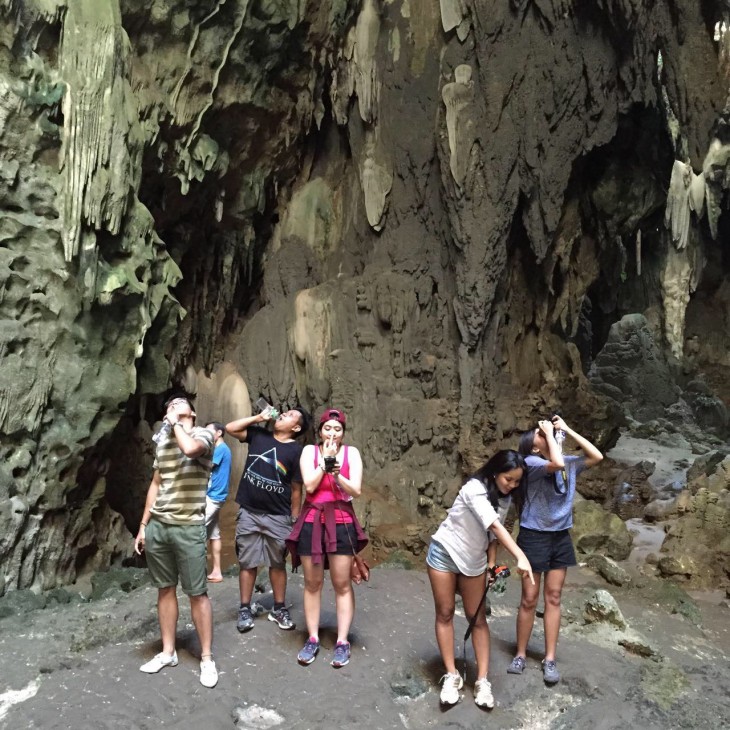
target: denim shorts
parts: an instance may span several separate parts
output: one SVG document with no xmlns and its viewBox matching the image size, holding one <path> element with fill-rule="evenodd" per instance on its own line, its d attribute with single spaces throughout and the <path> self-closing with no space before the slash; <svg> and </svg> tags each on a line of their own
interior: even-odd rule
<svg viewBox="0 0 730 730">
<path fill-rule="evenodd" d="M 516 543 L 523 551 L 530 562 L 532 569 L 534 573 L 543 573 L 555 569 L 567 568 L 577 564 L 571 536 L 569 529 L 552 532 L 540 531 L 520 527 Z"/>
<path fill-rule="evenodd" d="M 448 552 L 438 541 L 432 540 L 430 544 L 426 559 L 427 565 L 435 570 L 457 574 L 461 573 Z"/>
</svg>

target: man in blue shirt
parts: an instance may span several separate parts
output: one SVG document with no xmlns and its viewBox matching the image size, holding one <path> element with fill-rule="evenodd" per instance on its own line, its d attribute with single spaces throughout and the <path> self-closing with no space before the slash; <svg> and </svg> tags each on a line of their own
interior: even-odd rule
<svg viewBox="0 0 730 730">
<path fill-rule="evenodd" d="M 206 496 L 206 504 L 205 521 L 212 560 L 212 570 L 206 579 L 210 582 L 221 582 L 223 578 L 221 570 L 221 550 L 220 511 L 228 495 L 231 466 L 231 450 L 224 441 L 226 430 L 224 425 L 218 422 L 212 422 L 207 425 L 207 429 L 214 433 L 215 441 L 215 448 L 213 456 L 213 466 L 208 485 Z"/>
</svg>

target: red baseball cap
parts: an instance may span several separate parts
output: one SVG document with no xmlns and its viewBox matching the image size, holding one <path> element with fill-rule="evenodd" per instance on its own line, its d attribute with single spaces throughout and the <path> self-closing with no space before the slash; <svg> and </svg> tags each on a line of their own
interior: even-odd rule
<svg viewBox="0 0 730 730">
<path fill-rule="evenodd" d="M 322 414 L 320 418 L 319 423 L 320 427 L 326 422 L 331 420 L 335 420 L 342 424 L 344 428 L 346 424 L 346 418 L 345 413 L 341 411 L 336 409 L 326 409 Z"/>
</svg>

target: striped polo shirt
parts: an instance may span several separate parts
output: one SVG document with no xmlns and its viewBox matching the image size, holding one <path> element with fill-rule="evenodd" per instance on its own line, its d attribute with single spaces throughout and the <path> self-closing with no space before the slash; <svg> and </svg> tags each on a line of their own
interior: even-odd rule
<svg viewBox="0 0 730 730">
<path fill-rule="evenodd" d="M 154 468 L 160 472 L 161 482 L 154 505 L 150 511 L 153 517 L 162 522 L 172 524 L 204 524 L 205 512 L 205 497 L 212 464 L 213 444 L 213 434 L 205 428 L 194 427 L 191 432 L 192 437 L 205 443 L 207 450 L 203 455 L 195 458 L 188 458 L 181 450 L 173 433 L 157 445 Z"/>
</svg>

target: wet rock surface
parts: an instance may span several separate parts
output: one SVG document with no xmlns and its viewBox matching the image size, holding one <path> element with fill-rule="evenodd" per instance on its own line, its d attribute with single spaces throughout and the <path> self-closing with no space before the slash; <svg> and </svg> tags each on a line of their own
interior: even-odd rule
<svg viewBox="0 0 730 730">
<path fill-rule="evenodd" d="M 607 588 L 592 574 L 580 568 L 569 571 L 564 598 L 564 620 L 557 658 L 563 681 L 551 688 L 544 685 L 541 671 L 542 627 L 538 620 L 529 646 L 527 668 L 522 677 L 505 674 L 514 649 L 514 622 L 519 593 L 519 581 L 510 579 L 504 596 L 492 597 L 490 678 L 498 704 L 490 713 L 477 709 L 472 700 L 474 669 L 471 648 L 467 653 L 469 669 L 462 702 L 445 712 L 439 708 L 437 683 L 442 671 L 433 633 L 433 605 L 427 578 L 423 570 L 376 567 L 370 583 L 356 589 L 358 606 L 352 633 L 353 656 L 349 665 L 337 671 L 327 663 L 335 640 L 332 592 L 325 587 L 321 654 L 310 667 L 300 667 L 294 658 L 304 639 L 300 575 L 291 576 L 289 598 L 298 628 L 286 633 L 261 616 L 252 631 L 241 636 L 235 627 L 238 598 L 237 576 L 228 574 L 223 583 L 211 587 L 215 621 L 214 651 L 221 678 L 215 690 L 204 689 L 198 682 L 198 646 L 184 597 L 177 636 L 179 666 L 146 676 L 137 668 L 159 650 L 154 588 L 144 587 L 96 601 L 29 612 L 0 620 L 1 683 L 8 690 L 0 696 L 0 727 L 61 728 L 175 727 L 310 728 L 349 724 L 381 728 L 473 728 L 487 723 L 498 728 L 643 727 L 654 729 L 726 726 L 730 718 L 725 698 L 730 690 L 727 668 L 730 649 L 727 608 L 692 598 L 675 587 L 672 600 L 665 585 L 646 577 L 638 589 Z M 619 609 L 629 629 L 584 622 L 584 608 L 597 594 Z M 667 609 L 672 602 L 695 606 L 697 623 Z M 456 631 L 459 641 L 467 625 L 463 617 L 456 616 Z M 258 594 L 257 599 L 270 606 L 271 596 Z"/>
</svg>

